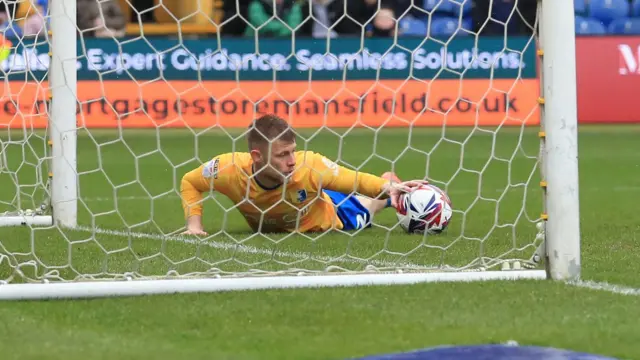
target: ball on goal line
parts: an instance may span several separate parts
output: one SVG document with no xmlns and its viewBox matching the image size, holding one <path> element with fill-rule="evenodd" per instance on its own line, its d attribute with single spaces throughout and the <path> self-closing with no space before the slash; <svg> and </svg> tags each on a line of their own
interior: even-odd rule
<svg viewBox="0 0 640 360">
<path fill-rule="evenodd" d="M 434 185 L 428 184 L 419 187 L 401 196 L 396 213 L 402 228 L 409 233 L 423 234 L 425 231 L 429 234 L 438 234 L 446 229 L 452 216 L 452 208 L 450 200 L 446 193 Z"/>
</svg>

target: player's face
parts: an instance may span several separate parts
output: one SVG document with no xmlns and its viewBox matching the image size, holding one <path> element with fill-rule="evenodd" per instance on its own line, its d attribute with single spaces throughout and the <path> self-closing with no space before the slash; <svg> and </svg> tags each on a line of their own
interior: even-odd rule
<svg viewBox="0 0 640 360">
<path fill-rule="evenodd" d="M 295 149 L 296 151 L 296 143 L 277 140 L 272 142 L 271 147 L 271 153 L 269 154 L 268 144 L 261 153 L 259 164 L 262 167 L 267 165 L 267 159 L 270 166 L 266 167 L 263 171 L 264 176 L 272 179 L 281 181 L 285 177 L 291 174 L 294 170 L 296 166 Z"/>
</svg>

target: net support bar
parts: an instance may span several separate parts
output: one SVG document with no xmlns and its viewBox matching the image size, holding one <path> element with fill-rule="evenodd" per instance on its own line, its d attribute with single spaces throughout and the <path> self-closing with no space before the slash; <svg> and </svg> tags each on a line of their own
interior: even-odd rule
<svg viewBox="0 0 640 360">
<path fill-rule="evenodd" d="M 53 220 L 52 216 L 0 216 L 0 227 L 25 226 L 49 226 L 53 225 Z"/>
<path fill-rule="evenodd" d="M 58 225 L 74 228 L 77 224 L 77 189 L 76 156 L 77 139 L 76 122 L 77 76 L 76 63 L 77 55 L 76 0 L 55 0 L 50 3 L 51 25 L 51 64 L 49 74 L 49 84 L 51 91 L 51 103 L 49 129 L 52 150 L 51 165 L 51 197 L 54 219 Z"/>
<path fill-rule="evenodd" d="M 442 273 L 408 273 L 378 274 L 328 275 L 315 276 L 311 275 L 232 278 L 203 279 L 149 280 L 126 280 L 102 282 L 84 282 L 25 284 L 12 284 L 0 285 L 0 300 L 22 300 L 88 298 L 187 293 L 296 288 L 365 286 L 370 285 L 405 285 L 421 283 L 486 281 L 493 280 L 546 280 L 546 270 L 514 270 L 509 271 L 448 272 Z"/>
<path fill-rule="evenodd" d="M 578 173 L 577 110 L 576 69 L 574 3 L 569 0 L 542 0 L 541 24 L 542 76 L 542 87 L 544 102 L 544 130 L 545 134 L 544 169 L 546 188 L 546 206 L 548 218 L 546 226 L 546 252 L 549 275 L 554 280 L 570 280 L 579 278 L 581 270 L 580 248 Z"/>
</svg>

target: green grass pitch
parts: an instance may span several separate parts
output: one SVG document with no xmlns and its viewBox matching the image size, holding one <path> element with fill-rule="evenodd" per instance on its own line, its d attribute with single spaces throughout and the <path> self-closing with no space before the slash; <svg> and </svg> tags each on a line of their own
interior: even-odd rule
<svg viewBox="0 0 640 360">
<path fill-rule="evenodd" d="M 10 255 L 0 262 L 0 281 L 16 275 L 9 264 L 22 263 L 21 272 L 31 278 L 44 276 L 73 278 L 81 274 L 104 278 L 127 272 L 142 276 L 176 273 L 275 271 L 295 268 L 319 271 L 329 266 L 358 271 L 368 264 L 379 266 L 468 266 L 479 259 L 528 258 L 534 250 L 535 223 L 540 216 L 542 197 L 535 165 L 539 144 L 535 129 L 516 129 L 429 128 L 425 129 L 344 130 L 300 131 L 299 147 L 321 152 L 348 166 L 378 174 L 394 168 L 403 179 L 426 177 L 449 192 L 456 211 L 446 235 L 425 237 L 405 235 L 397 226 L 392 210 L 376 218 L 374 228 L 355 234 L 274 235 L 254 236 L 228 201 L 214 194 L 205 206 L 205 227 L 213 235 L 205 240 L 184 241 L 174 236 L 184 224 L 177 190 L 182 174 L 218 153 L 247 149 L 240 132 L 170 130 L 83 131 L 79 135 L 78 167 L 80 174 L 79 230 L 0 228 L 0 254 Z M 444 344 L 474 344 L 515 340 L 522 344 L 552 346 L 628 358 L 640 358 L 640 328 L 634 315 L 640 311 L 639 298 L 595 291 L 552 282 L 523 281 L 334 289 L 282 290 L 71 301 L 13 302 L 0 303 L 0 351 L 5 359 L 21 358 L 74 359 L 184 358 L 207 359 L 335 359 L 408 350 Z M 637 239 L 640 228 L 635 211 L 640 187 L 640 126 L 582 126 L 580 132 L 580 176 L 583 264 L 583 278 L 640 288 Z M 18 131 L 2 135 L 6 163 L 0 175 L 0 203 L 11 204 L 18 189 L 25 208 L 44 197 L 41 189 L 32 186 L 41 167 L 38 161 L 45 147 L 40 137 L 32 135 L 26 145 Z"/>
</svg>

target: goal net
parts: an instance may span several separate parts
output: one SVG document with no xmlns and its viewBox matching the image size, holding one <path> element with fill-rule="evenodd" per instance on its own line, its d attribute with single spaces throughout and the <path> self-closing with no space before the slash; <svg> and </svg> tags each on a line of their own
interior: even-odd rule
<svg viewBox="0 0 640 360">
<path fill-rule="evenodd" d="M 415 282 L 419 281 L 569 277 L 579 274 L 578 250 L 575 79 L 573 64 L 573 5 L 541 1 L 534 16 L 528 16 L 517 6 L 496 17 L 497 1 L 489 1 L 487 18 L 479 23 L 469 0 L 417 1 L 402 12 L 375 1 L 368 13 L 355 13 L 350 0 L 337 7 L 331 2 L 254 1 L 217 15 L 205 8 L 173 13 L 161 0 L 152 11 L 168 13 L 174 33 L 159 36 L 150 30 L 153 24 L 139 23 L 139 32 L 122 36 L 78 27 L 75 0 L 51 0 L 45 8 L 26 0 L 29 12 L 14 11 L 8 23 L 22 27 L 26 16 L 43 15 L 46 30 L 29 36 L 5 28 L 2 52 L 3 90 L 0 107 L 0 226 L 0 298 L 122 295 L 126 294 L 254 288 Z M 376 175 L 392 170 L 403 180 L 424 179 L 446 191 L 453 203 L 453 216 L 446 231 L 438 235 L 411 235 L 402 230 L 392 207 L 375 215 L 371 227 L 356 231 L 265 233 L 251 231 L 235 204 L 214 190 L 203 194 L 205 236 L 182 235 L 186 227 L 179 185 L 184 174 L 222 153 L 247 152 L 247 125 L 268 112 L 286 119 L 296 131 L 298 150 L 312 150 L 347 168 Z M 193 37 L 193 23 L 202 20 L 217 32 Z M 503 25 L 519 22 L 523 31 L 517 34 Z M 270 208 L 262 208 L 259 222 L 268 221 Z M 540 35 L 553 32 L 553 42 Z"/>
</svg>

